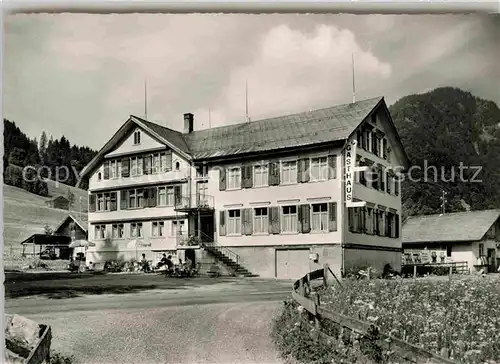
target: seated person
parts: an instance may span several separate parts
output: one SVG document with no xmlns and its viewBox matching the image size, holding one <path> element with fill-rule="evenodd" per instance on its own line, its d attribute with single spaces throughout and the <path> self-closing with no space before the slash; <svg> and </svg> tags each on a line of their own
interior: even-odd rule
<svg viewBox="0 0 500 364">
<path fill-rule="evenodd" d="M 167 268 L 167 272 L 171 273 L 173 271 L 173 267 L 174 265 L 172 260 L 172 256 L 170 255 L 166 258 L 165 263 L 165 264 Z"/>
<path fill-rule="evenodd" d="M 145 272 L 148 272 L 149 270 L 149 263 L 147 259 L 146 260 L 146 256 L 143 252 L 141 262 L 141 270 Z"/>
<path fill-rule="evenodd" d="M 192 261 L 187 257 L 184 264 L 184 270 L 189 273 L 191 272 L 192 266 Z"/>
<path fill-rule="evenodd" d="M 167 258 L 165 252 L 162 256 L 161 260 L 157 263 L 157 268 L 159 268 L 166 265 L 167 263 Z"/>
</svg>

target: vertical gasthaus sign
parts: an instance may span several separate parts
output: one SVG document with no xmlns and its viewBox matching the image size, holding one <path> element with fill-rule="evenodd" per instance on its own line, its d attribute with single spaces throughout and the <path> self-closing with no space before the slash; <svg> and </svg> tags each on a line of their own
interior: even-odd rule
<svg viewBox="0 0 500 364">
<path fill-rule="evenodd" d="M 344 179 L 345 180 L 344 187 L 345 191 L 344 192 L 346 206 L 352 206 L 353 202 L 353 192 L 354 178 L 356 158 L 356 154 L 357 140 L 353 140 L 347 144 L 344 150 L 344 170 L 345 168 Z"/>
</svg>

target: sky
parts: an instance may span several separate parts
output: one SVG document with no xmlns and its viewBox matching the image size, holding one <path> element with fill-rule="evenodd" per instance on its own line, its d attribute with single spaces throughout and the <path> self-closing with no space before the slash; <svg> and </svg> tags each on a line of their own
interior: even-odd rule
<svg viewBox="0 0 500 364">
<path fill-rule="evenodd" d="M 250 119 L 255 120 L 352 102 L 352 54 L 354 58 L 356 100 L 384 96 L 389 105 L 408 94 L 421 93 L 443 86 L 455 86 L 500 104 L 500 16 L 472 15 L 304 15 L 128 14 L 95 15 L 77 14 L 17 14 L 4 17 L 4 117 L 14 122 L 31 138 L 39 137 L 43 131 L 55 138 L 66 137 L 74 144 L 100 149 L 131 114 L 144 117 L 147 98 L 147 119 L 179 131 L 183 129 L 183 113 L 193 113 L 197 130 L 245 121 L 245 84 L 248 83 L 248 107 Z"/>
</svg>

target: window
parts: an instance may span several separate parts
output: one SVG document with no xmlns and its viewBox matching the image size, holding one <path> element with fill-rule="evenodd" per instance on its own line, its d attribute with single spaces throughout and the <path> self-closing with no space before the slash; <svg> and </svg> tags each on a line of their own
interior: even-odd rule
<svg viewBox="0 0 500 364">
<path fill-rule="evenodd" d="M 132 157 L 131 160 L 131 169 L 130 171 L 132 176 L 138 176 L 143 174 L 143 161 L 142 157 Z"/>
<path fill-rule="evenodd" d="M 140 144 L 140 138 L 141 136 L 140 131 L 135 131 L 134 134 L 134 145 Z"/>
<path fill-rule="evenodd" d="M 106 226 L 104 225 L 95 225 L 95 239 L 100 240 L 105 239 L 105 234 Z"/>
<path fill-rule="evenodd" d="M 366 208 L 365 213 L 365 233 L 369 234 L 373 234 L 374 229 L 373 218 L 373 209 L 371 208 Z"/>
<path fill-rule="evenodd" d="M 484 255 L 484 245 L 483 243 L 479 243 L 479 257 L 483 257 Z"/>
<path fill-rule="evenodd" d="M 134 188 L 133 190 L 129 190 L 128 192 L 129 197 L 129 201 L 128 208 L 132 209 L 137 207 L 136 202 L 136 192 Z"/>
<path fill-rule="evenodd" d="M 152 160 L 152 173 L 159 173 L 160 171 L 160 155 L 158 154 L 154 154 Z"/>
<path fill-rule="evenodd" d="M 139 238 L 143 237 L 142 230 L 142 223 L 131 223 L 130 228 L 130 237 L 135 238 Z"/>
<path fill-rule="evenodd" d="M 163 172 L 167 171 L 167 157 L 166 153 L 161 153 L 160 156 L 160 171 L 158 172 Z M 171 166 L 170 167 L 171 169 Z"/>
<path fill-rule="evenodd" d="M 121 174 L 121 161 L 115 160 L 114 160 L 110 162 L 110 177 L 113 178 L 118 178 Z"/>
<path fill-rule="evenodd" d="M 241 188 L 241 170 L 238 166 L 233 168 L 229 168 L 228 171 L 228 189 L 236 189 Z"/>
<path fill-rule="evenodd" d="M 241 214 L 239 209 L 237 210 L 228 210 L 228 234 L 241 234 Z"/>
<path fill-rule="evenodd" d="M 313 204 L 311 212 L 311 230 L 319 232 L 320 231 L 328 231 L 329 228 L 328 223 L 328 203 L 322 203 L 320 204 Z"/>
<path fill-rule="evenodd" d="M 112 227 L 112 238 L 116 239 L 120 239 L 124 237 L 123 232 L 124 234 L 124 225 L 122 224 L 113 224 Z"/>
<path fill-rule="evenodd" d="M 328 164 L 327 157 L 321 157 L 319 158 L 312 158 L 311 161 L 310 174 L 311 180 L 324 180 L 328 179 Z"/>
<path fill-rule="evenodd" d="M 386 217 L 385 234 L 388 237 L 395 237 L 395 215 L 392 213 L 387 213 Z"/>
<path fill-rule="evenodd" d="M 268 184 L 268 166 L 266 165 L 258 165 L 254 166 L 254 186 L 256 187 L 267 186 Z"/>
<path fill-rule="evenodd" d="M 297 207 L 295 206 L 285 206 L 283 207 L 282 208 L 282 231 L 285 232 L 297 232 Z"/>
<path fill-rule="evenodd" d="M 373 152 L 376 156 L 380 156 L 380 140 L 378 136 L 374 135 L 373 138 Z"/>
<path fill-rule="evenodd" d="M 105 206 L 104 205 L 105 211 L 110 211 L 111 209 L 111 197 L 109 193 L 105 193 L 107 194 L 104 194 Z"/>
<path fill-rule="evenodd" d="M 164 222 L 162 221 L 156 221 L 152 222 L 152 236 L 155 237 L 163 237 L 164 235 Z"/>
<path fill-rule="evenodd" d="M 97 194 L 97 211 L 105 211 L 104 204 L 104 194 L 100 193 L 101 194 Z"/>
<path fill-rule="evenodd" d="M 266 208 L 255 208 L 254 211 L 254 232 L 257 233 L 268 233 L 268 221 L 269 223 L 268 216 L 268 209 Z"/>
<path fill-rule="evenodd" d="M 98 180 L 99 182 L 102 178 L 102 174 L 100 171 L 98 174 Z"/>
<path fill-rule="evenodd" d="M 143 208 L 144 206 L 144 191 L 141 189 L 140 189 L 136 191 L 137 199 L 137 207 L 139 208 Z"/>
<path fill-rule="evenodd" d="M 203 166 L 197 166 L 196 169 L 196 176 L 199 178 L 207 177 L 208 175 L 208 167 L 205 165 L 201 165 Z"/>
<path fill-rule="evenodd" d="M 174 236 L 179 236 L 183 235 L 184 223 L 184 221 L 183 220 L 179 220 L 177 221 L 172 221 L 171 227 L 172 227 L 171 235 Z"/>
<path fill-rule="evenodd" d="M 207 196 L 208 182 L 206 181 L 198 181 L 196 185 L 197 202 L 198 206 L 208 206 L 209 204 L 209 200 Z"/>
<path fill-rule="evenodd" d="M 178 172 L 180 169 L 180 164 L 181 163 L 177 162 L 175 164 L 175 168 Z"/>
<path fill-rule="evenodd" d="M 283 184 L 292 183 L 296 183 L 297 181 L 297 162 L 295 161 L 289 161 L 285 162 L 281 162 L 281 181 Z"/>
<path fill-rule="evenodd" d="M 372 131 L 368 130 L 365 130 L 364 135 L 365 145 L 365 149 L 370 152 L 374 151 L 373 150 L 373 146 Z"/>
</svg>

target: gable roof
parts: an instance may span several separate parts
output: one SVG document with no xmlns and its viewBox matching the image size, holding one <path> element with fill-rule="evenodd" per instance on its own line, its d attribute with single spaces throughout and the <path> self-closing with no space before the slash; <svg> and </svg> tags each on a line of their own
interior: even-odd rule
<svg viewBox="0 0 500 364">
<path fill-rule="evenodd" d="M 451 213 L 440 215 L 426 215 L 409 217 L 402 227 L 402 243 L 422 243 L 445 242 L 456 242 L 477 241 L 482 239 L 486 233 L 500 216 L 500 210 L 495 210 L 485 210 Z"/>
<path fill-rule="evenodd" d="M 70 219 L 74 222 L 87 234 L 88 218 L 87 214 L 83 214 L 82 213 L 81 218 L 77 218 L 77 217 L 71 214 L 69 214 L 54 230 L 54 232 L 56 232 Z"/>
<path fill-rule="evenodd" d="M 283 116 L 195 131 L 185 134 L 151 122 L 133 115 L 126 122 L 98 153 L 95 157 L 81 172 L 82 178 L 98 164 L 96 163 L 120 141 L 134 123 L 158 141 L 170 147 L 189 160 L 200 160 L 226 157 L 250 153 L 266 152 L 281 149 L 311 146 L 317 144 L 332 142 L 339 142 L 347 140 L 361 123 L 371 114 L 373 110 L 381 106 L 387 114 L 388 110 L 383 97 L 376 97 L 357 102 Z M 401 142 L 397 140 L 404 164 L 408 166 L 409 162 Z M 395 127 L 389 115 L 390 128 L 397 134 Z"/>
<path fill-rule="evenodd" d="M 305 112 L 267 119 L 242 123 L 197 131 L 184 135 L 194 159 L 201 159 L 227 156 L 253 152 L 261 152 L 294 147 L 298 147 L 327 142 L 346 140 L 356 128 L 368 115 L 373 109 L 383 101 L 383 97 L 377 97 L 352 103 L 346 104 Z"/>
</svg>

